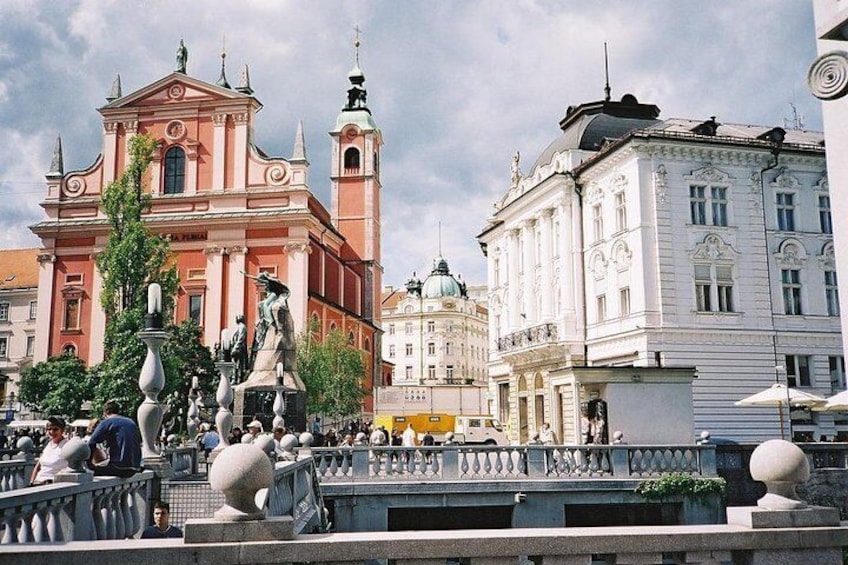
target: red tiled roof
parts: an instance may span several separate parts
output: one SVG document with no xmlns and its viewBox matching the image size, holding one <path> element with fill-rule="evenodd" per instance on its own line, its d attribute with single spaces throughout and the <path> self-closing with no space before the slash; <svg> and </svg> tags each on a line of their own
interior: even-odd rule
<svg viewBox="0 0 848 565">
<path fill-rule="evenodd" d="M 26 249 L 12 249 L 0 250 L 0 290 L 27 288 L 34 288 L 38 286 L 39 266 L 37 259 L 40 249 L 30 248 Z"/>
</svg>

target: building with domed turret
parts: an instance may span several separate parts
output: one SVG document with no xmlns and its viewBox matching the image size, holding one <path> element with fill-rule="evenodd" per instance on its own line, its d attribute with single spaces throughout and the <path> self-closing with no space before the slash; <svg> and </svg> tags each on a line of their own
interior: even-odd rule
<svg viewBox="0 0 848 565">
<path fill-rule="evenodd" d="M 190 75 L 186 70 L 187 52 L 182 46 L 176 70 L 128 94 L 121 93 L 120 76 L 99 112 L 102 119 L 103 151 L 88 168 L 65 172 L 61 141 L 56 145 L 43 204 L 46 218 L 30 228 L 40 239 L 37 326 L 33 357 L 36 362 L 69 350 L 91 365 L 102 361 L 105 315 L 100 303 L 102 281 L 93 259 L 105 246 L 110 229 L 100 201 L 105 187 L 119 177 L 128 162 L 128 140 L 137 133 L 153 137 L 159 143 L 143 181 L 153 200 L 143 220 L 153 233 L 169 236 L 180 280 L 174 321 L 192 319 L 202 326 L 205 344 L 217 344 L 222 329 L 235 324 L 236 317 L 243 314 L 248 328 L 255 326 L 259 293 L 247 277 L 266 272 L 286 283 L 292 292 L 288 300 L 297 333 L 314 319 L 322 333 L 340 329 L 366 357 L 368 390 L 381 373 L 379 300 L 381 287 L 380 208 L 381 185 L 379 163 L 383 137 L 366 102 L 365 77 L 357 63 L 350 75 L 346 100 L 332 125 L 331 205 L 328 210 L 309 188 L 309 163 L 301 125 L 295 132 L 292 157 L 270 156 L 254 143 L 253 128 L 262 105 L 252 89 L 246 67 L 237 86 L 229 85 L 222 57 L 220 78 L 214 83 Z M 372 411 L 370 397 L 363 410 Z"/>
<path fill-rule="evenodd" d="M 513 431 L 513 441 L 523 441 L 546 420 L 561 438 L 579 437 L 593 406 L 604 405 L 604 423 L 611 433 L 634 415 L 649 419 L 654 416 L 631 400 L 639 394 L 655 394 L 644 369 L 692 368 L 692 398 L 669 399 L 669 409 L 689 406 L 695 422 L 690 438 L 706 428 L 715 436 L 753 442 L 781 436 L 798 440 L 848 438 L 848 419 L 799 407 L 779 412 L 777 407 L 737 406 L 735 402 L 780 382 L 824 397 L 845 389 L 845 367 L 841 337 L 828 182 L 822 133 L 722 122 L 718 118 L 661 120 L 658 106 L 641 103 L 631 94 L 613 101 L 608 93 L 604 100 L 569 107 L 559 124 L 561 132 L 523 175 L 516 155 L 511 180 L 478 238 L 488 262 L 490 359 L 489 372 L 496 416 Z M 583 369 L 609 368 L 618 385 L 632 387 L 634 395 L 617 397 L 619 408 L 613 408 L 611 387 L 593 377 L 582 381 L 577 374 Z"/>
<path fill-rule="evenodd" d="M 403 289 L 385 288 L 382 295 L 383 347 L 383 360 L 391 365 L 391 384 L 396 386 L 413 385 L 482 385 L 486 383 L 488 313 L 485 305 L 470 297 L 469 287 L 458 277 L 451 274 L 447 261 L 441 257 L 434 259 L 432 271 L 422 282 L 414 273 Z"/>
</svg>

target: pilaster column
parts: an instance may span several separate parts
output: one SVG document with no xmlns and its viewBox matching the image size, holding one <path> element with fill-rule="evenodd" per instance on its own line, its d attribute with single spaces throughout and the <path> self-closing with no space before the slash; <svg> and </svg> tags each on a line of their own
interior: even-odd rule
<svg viewBox="0 0 848 565">
<path fill-rule="evenodd" d="M 227 113 L 214 113 L 212 117 L 214 125 L 213 142 L 213 158 L 212 191 L 223 191 L 224 187 L 225 177 L 226 141 L 226 133 Z"/>
<path fill-rule="evenodd" d="M 91 315 L 90 332 L 91 340 L 90 338 L 88 357 L 88 364 L 93 365 L 101 362 L 104 358 L 104 348 L 106 321 L 106 316 L 101 304 L 101 298 L 103 281 L 100 272 L 95 263 L 92 276 Z M 103 249 L 97 249 L 90 255 L 92 262 L 96 260 L 97 255 L 101 253 Z"/>
<path fill-rule="evenodd" d="M 117 163 L 117 135 L 119 122 L 107 122 L 103 123 L 104 131 L 103 162 L 103 187 L 115 180 L 115 175 Z"/>
<path fill-rule="evenodd" d="M 206 275 L 207 291 L 204 298 L 204 343 L 213 344 L 219 340 L 222 327 L 221 319 L 224 312 L 223 308 L 224 268 L 224 257 L 227 253 L 227 249 L 216 245 L 210 245 L 203 250 L 207 257 L 206 266 Z"/>
<path fill-rule="evenodd" d="M 138 132 L 138 120 L 127 120 L 122 122 L 125 135 L 124 138 L 124 166 L 126 167 L 130 161 L 130 141 Z"/>
<path fill-rule="evenodd" d="M 228 290 L 226 308 L 227 316 L 225 326 L 229 327 L 229 324 L 234 324 L 236 317 L 240 314 L 244 314 L 247 318 L 245 310 L 245 295 L 246 281 L 243 273 L 246 272 L 246 256 L 248 252 L 248 247 L 241 245 L 237 245 L 229 247 L 229 261 L 227 277 L 228 281 L 227 286 Z"/>
<path fill-rule="evenodd" d="M 234 137 L 234 158 L 233 163 L 234 173 L 233 188 L 237 190 L 242 190 L 246 189 L 247 167 L 248 135 L 248 129 L 250 116 L 249 112 L 243 112 L 232 115 L 235 126 Z"/>
<path fill-rule="evenodd" d="M 285 244 L 284 248 L 288 261 L 287 267 L 288 277 L 286 284 L 293 289 L 304 289 L 304 292 L 292 293 L 289 299 L 289 308 L 292 315 L 296 333 L 304 332 L 307 314 L 308 290 L 308 256 L 311 250 L 308 240 L 303 241 L 291 241 Z M 296 296 L 299 300 L 293 300 Z"/>
<path fill-rule="evenodd" d="M 574 286 L 578 277 L 575 269 L 583 267 L 575 263 L 575 259 L 579 254 L 579 250 L 575 249 L 574 240 L 575 233 L 579 228 L 579 224 L 575 225 L 572 210 L 572 203 L 563 201 L 558 208 L 558 212 L 560 220 L 560 247 L 561 275 L 559 283 L 562 300 L 562 311 L 570 316 L 575 313 L 575 294 L 577 290 Z"/>
<path fill-rule="evenodd" d="M 536 240 L 535 233 L 536 219 L 528 219 L 522 224 L 524 265 L 523 280 L 523 285 L 524 289 L 523 296 L 523 311 L 525 318 L 523 325 L 531 325 L 537 321 L 535 282 L 536 262 Z"/>
<path fill-rule="evenodd" d="M 520 265 L 519 256 L 519 241 L 520 231 L 517 229 L 513 229 L 508 232 L 508 262 L 507 269 L 508 283 L 509 287 L 506 304 L 508 312 L 510 331 L 518 329 L 520 325 L 520 316 L 522 307 L 519 289 L 520 288 L 519 269 Z"/>
<path fill-rule="evenodd" d="M 555 289 L 553 288 L 552 267 L 553 263 L 552 242 L 552 219 L 553 209 L 547 208 L 541 211 L 540 216 L 540 256 L 541 294 L 541 321 L 547 322 L 553 319 L 553 300 Z"/>
<path fill-rule="evenodd" d="M 33 363 L 44 361 L 48 358 L 51 338 L 51 314 L 55 281 L 54 276 L 55 254 L 49 253 L 40 253 L 37 257 L 39 264 L 39 273 L 37 299 L 36 339 L 35 344 Z M 56 316 L 62 316 L 63 306 L 60 301 L 55 308 Z"/>
<path fill-rule="evenodd" d="M 568 230 L 571 234 L 571 245 L 573 260 L 571 268 L 573 285 L 569 292 L 568 300 L 569 306 L 575 313 L 575 317 L 579 329 L 585 326 L 584 308 L 575 308 L 575 299 L 579 296 L 581 301 L 585 300 L 585 284 L 584 267 L 582 210 L 579 203 L 570 202 L 568 207 L 571 213 L 570 223 L 572 228 Z"/>
</svg>

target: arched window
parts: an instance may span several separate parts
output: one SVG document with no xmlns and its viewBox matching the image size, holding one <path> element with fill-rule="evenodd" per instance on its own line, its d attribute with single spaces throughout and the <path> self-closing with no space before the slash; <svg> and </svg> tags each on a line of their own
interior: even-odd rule
<svg viewBox="0 0 848 565">
<path fill-rule="evenodd" d="M 164 161 L 164 179 L 163 192 L 166 194 L 178 194 L 184 192 L 185 176 L 185 151 L 180 147 L 175 146 L 166 151 Z"/>
<path fill-rule="evenodd" d="M 66 343 L 62 348 L 62 354 L 64 355 L 77 356 L 77 349 L 75 344 L 71 343 Z"/>
<path fill-rule="evenodd" d="M 344 168 L 347 170 L 351 169 L 359 171 L 360 165 L 360 153 L 358 149 L 353 147 L 349 147 L 351 148 L 346 149 L 344 155 Z"/>
</svg>

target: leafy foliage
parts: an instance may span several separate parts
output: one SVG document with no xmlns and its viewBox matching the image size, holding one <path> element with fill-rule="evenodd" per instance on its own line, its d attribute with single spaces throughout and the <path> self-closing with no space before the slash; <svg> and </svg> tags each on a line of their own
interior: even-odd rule
<svg viewBox="0 0 848 565">
<path fill-rule="evenodd" d="M 19 400 L 36 411 L 54 415 L 62 415 L 72 419 L 80 417 L 82 403 L 90 397 L 92 383 L 90 376 L 84 363 L 74 355 L 62 354 L 27 368 L 23 372 L 19 387 Z"/>
<path fill-rule="evenodd" d="M 126 413 L 134 413 L 142 399 L 136 382 L 146 354 L 146 348 L 136 335 L 143 327 L 143 318 L 146 311 L 146 288 L 155 281 L 162 286 L 162 319 L 169 319 L 178 286 L 178 274 L 172 260 L 167 238 L 152 234 L 143 223 L 142 214 L 149 205 L 150 196 L 142 190 L 142 180 L 156 147 L 156 141 L 147 136 L 135 136 L 130 139 L 130 162 L 120 178 L 107 186 L 103 193 L 102 204 L 111 228 L 107 243 L 102 253 L 97 256 L 96 263 L 103 282 L 101 301 L 107 320 L 104 344 L 104 362 L 92 370 L 96 377 L 93 403 L 98 406 L 109 399 L 117 399 Z"/>
<path fill-rule="evenodd" d="M 670 473 L 659 478 L 642 482 L 634 491 L 648 500 L 663 500 L 673 496 L 692 496 L 698 499 L 706 499 L 715 494 L 724 497 L 726 490 L 726 481 L 722 478 L 701 478 L 682 473 Z"/>
<path fill-rule="evenodd" d="M 215 404 L 215 394 L 219 380 L 218 372 L 215 366 L 215 360 L 210 350 L 202 344 L 202 330 L 197 323 L 189 319 L 178 325 L 169 327 L 169 338 L 162 348 L 163 365 L 166 375 L 166 385 L 159 399 L 166 403 L 165 425 L 171 432 L 178 433 L 184 431 L 186 419 L 189 392 L 193 378 L 197 377 L 204 404 L 207 408 Z"/>
<path fill-rule="evenodd" d="M 317 337 L 315 328 L 313 324 L 297 338 L 297 364 L 298 374 L 304 383 L 307 394 L 307 409 L 309 413 L 320 414 L 336 419 L 361 413 L 361 403 L 367 392 L 364 387 L 365 365 L 361 352 L 349 344 L 343 333 L 338 330 L 331 331 L 322 341 Z"/>
</svg>

